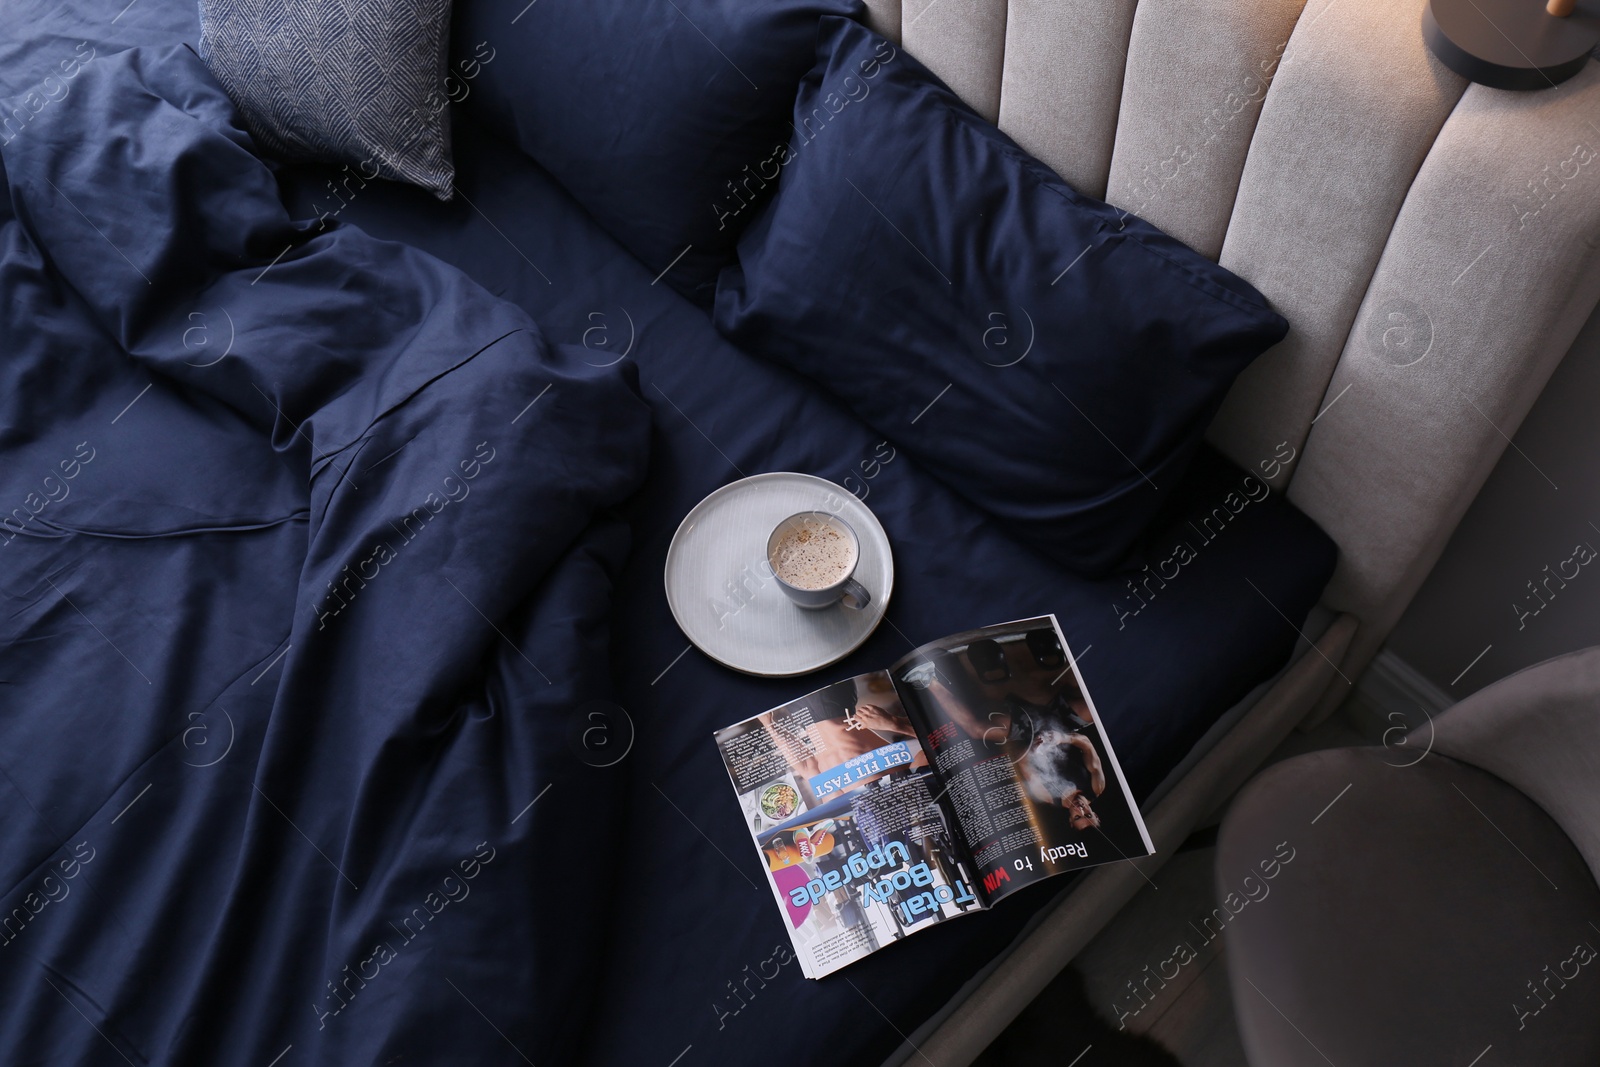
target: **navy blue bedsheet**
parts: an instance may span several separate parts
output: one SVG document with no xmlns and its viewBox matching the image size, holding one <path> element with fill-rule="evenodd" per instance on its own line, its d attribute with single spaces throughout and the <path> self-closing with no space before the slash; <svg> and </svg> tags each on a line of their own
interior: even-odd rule
<svg viewBox="0 0 1600 1067">
<path fill-rule="evenodd" d="M 832 978 L 812 983 L 784 961 L 787 936 L 710 737 L 711 731 L 836 679 L 884 666 L 923 641 L 973 626 L 1054 611 L 1060 618 L 1137 796 L 1146 796 L 1224 710 L 1284 663 L 1333 566 L 1333 544 L 1313 523 L 1246 473 L 1206 448 L 1131 569 L 1096 582 L 1077 577 L 1027 549 L 801 376 L 738 351 L 716 335 L 701 311 L 669 291 L 585 216 L 535 164 L 471 128 L 460 133 L 456 157 L 468 203 L 441 207 L 409 189 L 363 190 L 344 214 L 375 234 L 410 242 L 460 266 L 487 287 L 529 308 L 552 340 L 588 348 L 593 363 L 636 362 L 654 425 L 650 476 L 625 510 L 635 538 L 612 613 L 612 664 L 622 710 L 607 741 L 633 746 L 620 764 L 593 772 L 624 797 L 625 821 L 613 831 L 623 872 L 603 930 L 604 977 L 586 1021 L 588 1062 L 593 1064 L 696 1063 L 877 1063 L 1010 941 L 1056 888 L 1042 885 L 990 912 L 907 941 Z M 767 680 L 732 673 L 692 649 L 671 618 L 661 584 L 666 549 L 681 518 L 701 497 L 736 477 L 792 469 L 829 478 L 864 496 L 886 527 L 896 556 L 896 587 L 886 621 L 866 644 L 841 663 L 803 679 Z M 332 204 L 324 172 L 307 169 L 286 183 L 305 214 Z"/>
<path fill-rule="evenodd" d="M 537 588 L 532 536 L 553 506 L 543 487 L 601 481 L 620 491 L 632 475 L 598 445 L 631 433 L 633 401 L 621 393 L 587 407 L 593 452 L 529 455 L 462 504 L 462 537 L 433 560 L 489 617 L 422 573 L 393 573 L 397 604 L 374 634 L 399 643 L 380 668 L 340 655 L 285 678 L 281 652 L 307 558 L 306 469 L 318 461 L 269 410 L 235 433 L 244 402 L 203 402 L 165 381 L 123 416 L 116 410 L 156 374 L 182 378 L 215 357 L 251 293 L 176 312 L 162 352 L 115 360 L 115 326 L 67 287 L 38 304 L 62 366 L 94 350 L 93 411 L 75 411 L 70 379 L 33 418 L 44 427 L 81 413 L 137 445 L 99 449 L 85 468 L 152 525 L 227 511 L 228 534 L 49 543 L 77 556 L 71 605 L 50 599 L 50 624 L 5 647 L 1 679 L 39 699 L 0 690 L 3 904 L 8 910 L 51 869 L 72 894 L 42 907 L 22 937 L 0 949 L 5 1062 L 265 1064 L 342 1063 L 876 1063 L 1004 945 L 1054 890 L 1044 886 L 814 984 L 783 963 L 786 934 L 710 740 L 710 731 L 833 679 L 888 663 L 919 642 L 970 626 L 1044 612 L 1059 615 L 1135 792 L 1144 796 L 1221 712 L 1284 661 L 1332 566 L 1332 544 L 1300 514 L 1209 453 L 1148 543 L 1149 571 L 1086 582 L 1020 547 L 907 458 L 798 376 L 740 353 L 593 223 L 535 164 L 471 129 L 470 105 L 456 137 L 462 199 L 440 205 L 418 189 L 349 185 L 325 169 L 284 173 L 293 211 L 430 251 L 530 313 L 547 348 L 491 367 L 448 409 L 461 428 L 425 408 L 403 422 L 444 465 L 475 423 L 521 409 L 530 368 L 554 360 L 578 378 L 635 373 L 651 419 L 644 486 L 596 522 Z M 686 647 L 661 594 L 661 566 L 673 529 L 694 501 L 738 475 L 789 469 L 821 474 L 865 494 L 895 544 L 898 583 L 885 626 L 849 659 L 809 679 L 761 680 L 733 674 Z M 15 13 L 30 40 L 0 44 L 0 86 L 14 94 L 89 40 L 100 63 L 117 45 L 194 39 L 191 4 L 140 0 L 134 6 L 42 5 Z M 432 930 L 342 1009 L 322 984 L 367 958 L 330 958 L 331 932 L 400 921 L 491 838 L 496 854 Z M 394 675 L 434 679 L 456 736 L 403 703 L 391 722 L 326 701 L 328 682 L 386 690 Z M 316 851 L 343 846 L 363 870 L 401 873 L 352 890 Z M 614 699 L 604 749 L 571 727 L 589 699 Z M 227 759 L 205 768 L 224 733 L 213 703 L 245 723 Z M 469 338 L 499 311 L 471 303 L 452 330 Z M 74 458 L 71 434 L 20 472 Z M 115 999 L 100 1001 L 71 975 L 91 973 Z M 219 213 L 247 200 L 228 186 L 214 190 Z"/>
</svg>

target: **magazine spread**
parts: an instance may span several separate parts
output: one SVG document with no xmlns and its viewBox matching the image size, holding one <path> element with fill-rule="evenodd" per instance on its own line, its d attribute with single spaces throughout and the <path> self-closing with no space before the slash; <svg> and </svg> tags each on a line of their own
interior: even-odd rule
<svg viewBox="0 0 1600 1067">
<path fill-rule="evenodd" d="M 715 737 L 805 975 L 817 979 L 911 934 L 979 909 L 1052 875 L 1155 851 L 1054 616 L 1045 616 L 963 632 L 921 646 L 888 668 L 841 681 L 717 732 Z"/>
</svg>

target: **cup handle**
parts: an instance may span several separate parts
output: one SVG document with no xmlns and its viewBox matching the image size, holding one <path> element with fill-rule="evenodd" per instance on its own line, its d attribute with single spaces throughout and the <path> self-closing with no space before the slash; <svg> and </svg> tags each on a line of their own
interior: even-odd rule
<svg viewBox="0 0 1600 1067">
<path fill-rule="evenodd" d="M 847 578 L 842 585 L 843 593 L 841 602 L 845 607 L 857 610 L 863 609 L 871 603 L 871 595 L 861 583 L 853 578 Z"/>
</svg>

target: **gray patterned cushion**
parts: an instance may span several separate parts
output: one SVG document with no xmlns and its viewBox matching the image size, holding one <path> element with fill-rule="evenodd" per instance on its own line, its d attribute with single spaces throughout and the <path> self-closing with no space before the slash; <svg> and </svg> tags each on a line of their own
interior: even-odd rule
<svg viewBox="0 0 1600 1067">
<path fill-rule="evenodd" d="M 349 164 L 361 169 L 362 177 L 380 176 L 420 185 L 446 201 L 452 196 L 454 174 L 450 154 L 448 97 L 445 90 L 450 0 L 201 0 L 201 55 L 242 114 L 247 128 L 264 148 L 285 158 Z"/>
</svg>

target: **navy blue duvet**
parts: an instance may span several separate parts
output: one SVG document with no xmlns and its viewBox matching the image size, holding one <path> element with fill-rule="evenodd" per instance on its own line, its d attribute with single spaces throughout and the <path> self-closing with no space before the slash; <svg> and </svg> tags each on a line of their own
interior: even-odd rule
<svg viewBox="0 0 1600 1067">
<path fill-rule="evenodd" d="M 0 1064 L 637 1064 L 878 1062 L 1009 940 L 1054 891 L 1044 887 L 814 984 L 785 962 L 785 934 L 710 740 L 710 730 L 957 629 L 1049 610 L 1060 615 L 1135 791 L 1146 795 L 1219 713 L 1283 662 L 1332 565 L 1328 540 L 1285 502 L 1254 497 L 1243 472 L 1208 454 L 1129 572 L 1091 583 L 1034 556 L 800 377 L 745 356 L 596 227 L 534 164 L 461 123 L 458 203 L 375 183 L 335 199 L 327 170 L 269 171 L 194 55 L 172 46 L 119 54 L 119 44 L 193 41 L 191 6 L 145 0 L 123 13 L 57 7 L 16 13 L 33 38 L 0 46 L 5 91 L 23 91 L 85 39 L 95 57 L 0 150 L 8 196 L 0 224 L 0 513 L 14 516 L 0 548 Z M 686 648 L 661 595 L 661 565 L 673 528 L 696 499 L 739 475 L 786 468 L 827 476 L 868 497 L 894 542 L 899 581 L 885 627 L 827 675 L 776 682 L 734 675 Z"/>
<path fill-rule="evenodd" d="M 6 918 L 0 920 L 0 1062 L 158 1063 L 262 1063 L 292 1044 L 299 1062 L 485 1063 L 505 1050 L 492 1028 L 452 1034 L 463 1011 L 516 1020 L 523 1042 L 563 1061 L 598 959 L 583 950 L 604 913 L 559 870 L 607 880 L 611 843 L 551 803 L 513 814 L 589 769 L 566 753 L 566 711 L 608 692 L 605 617 L 627 530 L 596 516 L 636 490 L 647 465 L 649 420 L 630 364 L 602 369 L 547 343 L 529 317 L 431 257 L 350 229 L 293 224 L 198 58 L 182 48 L 97 57 L 54 113 L 0 149 L 11 199 L 5 224 L 4 498 L 4 696 Z M 550 945 L 520 956 L 513 982 L 480 950 L 486 944 Z M 595 825 L 610 822 L 605 793 L 590 798 Z M 565 945 L 534 932 L 547 922 Z"/>
</svg>

